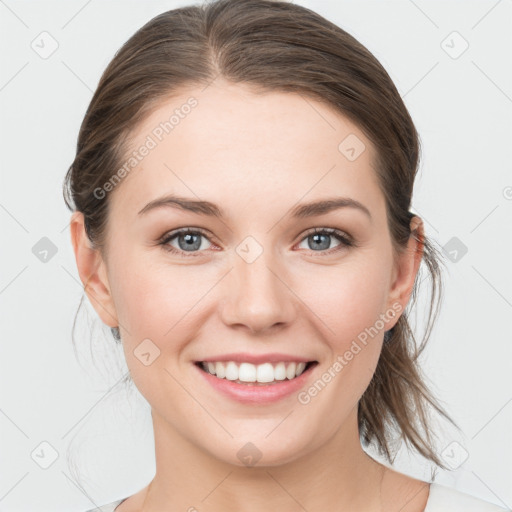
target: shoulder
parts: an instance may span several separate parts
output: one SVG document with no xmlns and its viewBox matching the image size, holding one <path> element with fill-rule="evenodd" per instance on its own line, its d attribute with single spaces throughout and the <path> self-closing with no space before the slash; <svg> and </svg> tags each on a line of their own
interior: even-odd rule
<svg viewBox="0 0 512 512">
<path fill-rule="evenodd" d="M 495 505 L 473 496 L 451 488 L 435 483 L 431 483 L 428 500 L 424 512 L 512 512 L 512 510 Z M 114 512 L 116 507 L 128 498 L 124 498 L 86 512 Z"/>
<path fill-rule="evenodd" d="M 429 497 L 424 512 L 511 512 L 510 510 L 490 503 L 476 497 L 448 487 L 435 483 L 431 483 Z"/>
<path fill-rule="evenodd" d="M 114 512 L 115 508 L 128 498 L 123 498 L 125 499 L 120 499 L 105 505 L 86 511 L 88 512 Z"/>
</svg>

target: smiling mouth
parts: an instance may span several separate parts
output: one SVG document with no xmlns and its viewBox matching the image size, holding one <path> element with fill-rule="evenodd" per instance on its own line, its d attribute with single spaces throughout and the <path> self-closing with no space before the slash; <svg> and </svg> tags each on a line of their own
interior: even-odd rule
<svg viewBox="0 0 512 512">
<path fill-rule="evenodd" d="M 217 362 L 196 362 L 195 364 L 203 371 L 221 380 L 228 380 L 240 384 L 262 386 L 279 384 L 280 382 L 292 380 L 300 376 L 318 364 L 318 361 L 300 362 L 287 362 L 265 363 L 257 365 L 249 363 L 239 363 L 231 361 Z"/>
</svg>

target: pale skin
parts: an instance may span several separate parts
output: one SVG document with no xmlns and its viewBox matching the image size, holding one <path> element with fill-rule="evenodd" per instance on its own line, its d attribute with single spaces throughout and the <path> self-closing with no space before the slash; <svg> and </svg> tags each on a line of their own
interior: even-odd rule
<svg viewBox="0 0 512 512">
<path fill-rule="evenodd" d="M 405 251 L 394 254 L 387 222 L 385 200 L 372 165 L 375 153 L 371 142 L 356 125 L 327 106 L 297 94 L 275 92 L 258 95 L 248 88 L 218 79 L 208 87 L 190 87 L 159 105 L 132 133 L 132 149 L 140 147 L 154 128 L 193 95 L 199 104 L 129 173 L 111 194 L 105 253 L 91 247 L 85 235 L 82 213 L 76 212 L 71 217 L 71 236 L 79 273 L 89 299 L 104 324 L 120 329 L 125 357 L 134 383 L 151 406 L 155 440 L 156 474 L 151 483 L 122 503 L 116 512 L 157 512 L 197 510 L 211 512 L 279 510 L 283 512 L 333 510 L 423 512 L 429 493 L 429 485 L 378 463 L 362 450 L 357 427 L 357 404 L 375 371 L 385 331 L 392 328 L 400 314 L 393 317 L 320 393 L 306 405 L 298 402 L 296 393 L 273 404 L 243 404 L 223 396 L 198 377 L 194 362 L 206 357 L 233 352 L 265 353 L 284 352 L 319 361 L 310 379 L 319 378 L 361 333 L 392 307 L 406 309 L 422 257 L 423 222 L 417 216 L 410 222 L 418 237 L 411 236 Z M 227 215 L 222 219 L 166 206 L 138 214 L 149 202 L 169 193 L 217 204 Z M 291 218 L 290 211 L 299 204 L 335 197 L 352 198 L 365 206 L 372 217 L 351 206 L 307 218 Z M 157 240 L 177 228 L 200 228 L 205 231 L 195 257 L 180 247 L 178 236 L 166 243 L 183 255 L 167 252 Z M 326 235 L 327 249 L 315 250 L 309 243 L 312 228 L 334 228 L 353 237 L 356 246 L 345 246 L 332 235 Z M 367 147 L 355 161 L 349 161 L 337 148 L 348 134 L 355 134 Z M 257 241 L 263 252 L 250 264 L 237 253 L 236 248 L 249 235 Z M 143 365 L 133 352 L 147 338 L 161 351 L 151 364 Z M 246 467 L 236 454 L 249 441 L 263 454 L 256 466 Z"/>
</svg>

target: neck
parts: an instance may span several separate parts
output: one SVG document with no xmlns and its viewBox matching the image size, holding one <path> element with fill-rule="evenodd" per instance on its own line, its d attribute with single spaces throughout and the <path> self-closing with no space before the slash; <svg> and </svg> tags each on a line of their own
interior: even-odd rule
<svg viewBox="0 0 512 512">
<path fill-rule="evenodd" d="M 328 510 L 375 511 L 380 510 L 380 488 L 385 468 L 367 455 L 361 447 L 357 426 L 357 409 L 355 408 L 342 426 L 327 443 L 290 462 L 278 466 L 252 467 L 237 466 L 217 459 L 186 439 L 153 411 L 153 419 L 156 460 L 156 474 L 146 493 L 143 512 L 182 510 L 207 510 L 211 512 L 224 512 L 242 510 L 246 512 L 258 512 L 270 508 L 286 512 L 293 512 L 301 508 L 307 510 Z"/>
</svg>

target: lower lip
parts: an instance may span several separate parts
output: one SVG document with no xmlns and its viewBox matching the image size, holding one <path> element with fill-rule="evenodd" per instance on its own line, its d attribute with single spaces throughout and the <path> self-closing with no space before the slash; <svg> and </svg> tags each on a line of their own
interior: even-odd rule
<svg viewBox="0 0 512 512">
<path fill-rule="evenodd" d="M 221 379 L 203 370 L 194 364 L 197 370 L 210 385 L 226 396 L 237 401 L 245 403 L 261 403 L 263 404 L 275 402 L 293 394 L 300 390 L 305 385 L 313 370 L 318 363 L 312 365 L 299 376 L 291 380 L 286 379 L 277 383 L 265 385 L 242 384 L 226 379 Z"/>
</svg>

